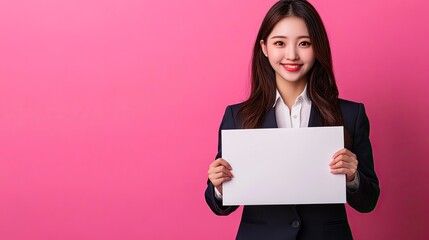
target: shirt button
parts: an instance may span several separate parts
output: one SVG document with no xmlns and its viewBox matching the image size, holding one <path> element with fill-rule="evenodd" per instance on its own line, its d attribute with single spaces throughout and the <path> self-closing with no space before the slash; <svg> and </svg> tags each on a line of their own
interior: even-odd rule
<svg viewBox="0 0 429 240">
<path fill-rule="evenodd" d="M 298 221 L 293 221 L 292 223 L 292 227 L 295 228 L 299 228 L 300 226 L 300 222 Z"/>
<path fill-rule="evenodd" d="M 293 115 L 293 119 L 294 117 L 296 120 L 297 116 L 298 115 Z"/>
</svg>

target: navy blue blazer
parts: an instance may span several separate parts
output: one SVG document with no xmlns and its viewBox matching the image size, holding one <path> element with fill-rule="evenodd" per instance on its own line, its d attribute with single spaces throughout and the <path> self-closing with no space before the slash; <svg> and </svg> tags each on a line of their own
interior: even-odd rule
<svg viewBox="0 0 429 240">
<path fill-rule="evenodd" d="M 244 206 L 240 224 L 236 239 L 254 240 L 267 239 L 271 240 L 290 239 L 310 240 L 319 239 L 334 240 L 353 239 L 347 218 L 344 204 L 315 204 L 313 205 L 270 205 Z M 371 144 L 369 138 L 369 123 L 363 104 L 344 100 L 340 100 L 340 106 L 344 120 L 344 126 L 353 141 L 351 151 L 357 155 L 360 184 L 356 191 L 347 191 L 347 203 L 356 210 L 363 213 L 372 211 L 375 207 L 380 193 L 378 181 L 374 168 Z M 237 129 L 242 127 L 237 114 L 242 104 L 227 106 L 219 131 L 219 137 L 217 158 L 222 157 L 221 140 L 221 129 Z M 213 184 L 208 180 L 205 196 L 206 201 L 211 210 L 218 215 L 228 215 L 236 210 L 239 206 L 223 206 L 221 201 L 216 199 Z M 274 107 L 265 118 L 262 128 L 277 128 Z M 309 122 L 309 127 L 321 126 L 318 111 L 312 106 Z"/>
</svg>

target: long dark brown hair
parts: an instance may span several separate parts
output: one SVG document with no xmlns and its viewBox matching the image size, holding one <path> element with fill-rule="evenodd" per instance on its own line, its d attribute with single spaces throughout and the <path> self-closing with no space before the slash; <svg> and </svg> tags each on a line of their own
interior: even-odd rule
<svg viewBox="0 0 429 240">
<path fill-rule="evenodd" d="M 244 103 L 239 113 L 241 117 L 243 128 L 256 128 L 261 126 L 266 115 L 274 105 L 276 89 L 275 73 L 268 60 L 263 54 L 260 43 L 261 39 L 266 43 L 269 35 L 277 23 L 286 17 L 294 16 L 303 19 L 308 29 L 312 45 L 316 60 L 313 66 L 308 73 L 307 78 L 308 84 L 307 88 L 309 97 L 319 113 L 320 121 L 323 126 L 342 126 L 344 122 L 339 105 L 338 94 L 338 90 L 333 72 L 331 52 L 326 30 L 320 17 L 316 10 L 309 2 L 302 0 L 282 0 L 273 5 L 266 15 L 261 25 L 254 45 L 251 70 L 251 92 L 249 98 Z"/>
</svg>

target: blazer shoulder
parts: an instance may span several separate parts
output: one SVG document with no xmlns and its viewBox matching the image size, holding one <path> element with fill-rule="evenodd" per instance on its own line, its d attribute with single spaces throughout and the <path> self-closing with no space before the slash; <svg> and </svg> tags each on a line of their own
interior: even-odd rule
<svg viewBox="0 0 429 240">
<path fill-rule="evenodd" d="M 220 129 L 234 129 L 239 128 L 239 127 L 241 124 L 238 114 L 240 109 L 243 105 L 243 103 L 240 103 L 236 104 L 228 105 L 225 110 Z"/>
<path fill-rule="evenodd" d="M 242 107 L 244 104 L 244 102 L 239 103 L 226 106 L 232 111 L 233 114 L 236 115 Z"/>
<path fill-rule="evenodd" d="M 226 117 L 228 116 L 235 120 L 233 121 L 238 121 L 238 114 L 240 110 L 244 104 L 245 103 L 238 103 L 236 104 L 228 105 L 226 108 L 224 117 Z"/>
<path fill-rule="evenodd" d="M 344 108 L 345 109 L 357 109 L 361 106 L 363 106 L 363 104 L 361 103 L 348 100 L 343 99 L 339 99 L 339 104 L 342 109 Z"/>
<path fill-rule="evenodd" d="M 343 114 L 344 119 L 346 122 L 353 119 L 356 119 L 358 115 L 365 112 L 364 108 L 365 109 L 363 104 L 361 103 L 343 99 L 339 99 L 339 102 L 340 108 Z"/>
<path fill-rule="evenodd" d="M 366 129 L 365 132 L 369 131 L 369 123 L 368 118 L 366 114 L 365 108 L 363 103 L 360 103 L 342 99 L 340 99 L 340 107 L 342 112 L 344 123 L 344 125 L 349 132 L 349 134 L 353 137 L 356 131 L 361 131 L 363 126 Z"/>
</svg>

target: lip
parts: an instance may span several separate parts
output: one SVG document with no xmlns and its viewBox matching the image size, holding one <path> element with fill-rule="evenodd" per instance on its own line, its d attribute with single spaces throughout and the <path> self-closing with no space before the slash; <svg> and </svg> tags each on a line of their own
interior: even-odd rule
<svg viewBox="0 0 429 240">
<path fill-rule="evenodd" d="M 285 68 L 284 69 L 290 72 L 296 72 L 300 70 L 302 68 L 303 64 L 283 64 L 281 65 Z"/>
</svg>

